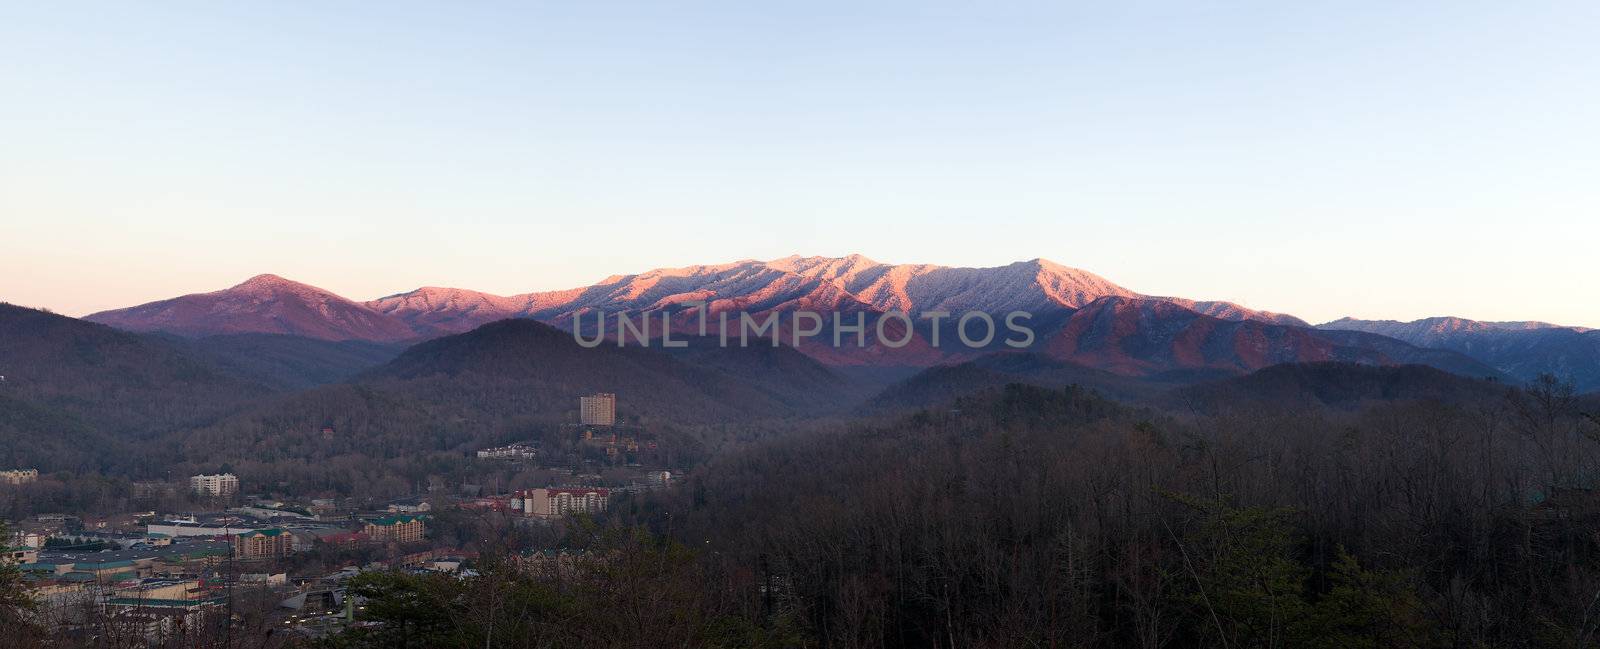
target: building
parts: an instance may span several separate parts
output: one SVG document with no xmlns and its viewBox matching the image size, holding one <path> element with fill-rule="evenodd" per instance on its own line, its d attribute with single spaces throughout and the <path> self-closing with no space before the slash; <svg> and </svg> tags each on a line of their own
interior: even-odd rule
<svg viewBox="0 0 1600 649">
<path fill-rule="evenodd" d="M 211 475 L 199 475 L 190 477 L 190 487 L 193 492 L 205 496 L 217 496 L 222 497 L 231 496 L 239 491 L 239 482 L 237 477 L 230 473 Z"/>
<path fill-rule="evenodd" d="M 291 553 L 294 545 L 294 535 L 287 530 L 279 528 L 253 530 L 233 536 L 233 556 L 237 559 L 259 559 L 284 557 Z"/>
<path fill-rule="evenodd" d="M 270 521 L 276 519 L 286 519 L 309 520 L 314 517 L 307 511 L 298 511 L 291 509 L 286 509 L 262 506 L 246 506 L 226 510 L 230 513 L 251 517 L 265 521 Z"/>
<path fill-rule="evenodd" d="M 36 562 L 39 554 L 35 548 L 27 547 L 6 547 L 0 546 L 0 563 L 9 563 L 18 565 L 25 564 L 30 564 Z"/>
<path fill-rule="evenodd" d="M 8 543 L 13 546 L 37 549 L 43 547 L 44 543 L 52 532 L 33 529 L 20 529 L 12 528 L 9 540 L 0 539 L 0 546 Z"/>
<path fill-rule="evenodd" d="M 391 513 L 402 513 L 406 514 L 425 513 L 431 511 L 433 505 L 419 497 L 413 497 L 411 498 L 404 498 L 392 501 L 386 506 L 386 510 Z"/>
<path fill-rule="evenodd" d="M 592 395 L 581 397 L 580 401 L 581 425 L 610 426 L 615 425 L 615 409 L 616 399 L 613 393 L 598 393 Z"/>
<path fill-rule="evenodd" d="M 538 458 L 538 449 L 528 444 L 515 443 L 507 446 L 490 448 L 477 451 L 476 456 L 480 459 L 493 459 L 517 461 L 522 460 L 534 460 Z"/>
<path fill-rule="evenodd" d="M 170 520 L 149 523 L 145 528 L 147 536 L 156 537 L 213 537 L 234 535 L 250 531 L 257 528 L 242 525 L 219 525 L 202 523 L 191 518 L 186 520 Z"/>
<path fill-rule="evenodd" d="M 27 484 L 37 481 L 39 474 L 38 469 L 14 469 L 8 470 L 0 471 L 0 484 L 17 485 Z"/>
<path fill-rule="evenodd" d="M 515 493 L 512 502 L 512 509 L 525 515 L 546 518 L 558 518 L 572 514 L 605 512 L 609 498 L 609 490 L 604 488 L 577 487 L 579 488 L 545 488 L 519 491 Z"/>
<path fill-rule="evenodd" d="M 422 541 L 425 534 L 425 517 L 417 515 L 390 515 L 367 522 L 363 529 L 363 533 L 372 540 L 382 542 L 409 543 Z"/>
<path fill-rule="evenodd" d="M 197 579 L 161 579 L 142 579 L 138 584 L 119 588 L 104 603 L 106 613 L 119 624 L 116 628 L 139 631 L 150 646 L 186 646 L 195 638 L 190 636 L 225 614 L 222 607 L 226 599 Z"/>
</svg>

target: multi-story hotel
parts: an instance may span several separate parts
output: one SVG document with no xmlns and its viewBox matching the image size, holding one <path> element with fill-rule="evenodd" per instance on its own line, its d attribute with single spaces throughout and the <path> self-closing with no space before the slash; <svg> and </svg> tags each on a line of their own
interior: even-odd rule
<svg viewBox="0 0 1600 649">
<path fill-rule="evenodd" d="M 366 522 L 363 531 L 370 540 L 382 542 L 409 543 L 423 541 L 425 533 L 424 516 L 416 515 L 392 515 Z"/>
<path fill-rule="evenodd" d="M 233 536 L 234 557 L 238 559 L 252 559 L 271 558 L 287 556 L 293 549 L 294 535 L 285 529 L 272 528 L 249 531 Z"/>
<path fill-rule="evenodd" d="M 577 487 L 579 488 L 544 488 L 519 491 L 515 493 L 511 503 L 512 509 L 528 516 L 535 516 L 547 518 L 557 518 L 576 513 L 597 513 L 606 510 L 609 497 L 609 490 L 604 488 Z"/>
<path fill-rule="evenodd" d="M 611 426 L 615 424 L 615 412 L 616 396 L 611 393 L 598 393 L 580 398 L 580 420 L 582 425 Z"/>
<path fill-rule="evenodd" d="M 211 496 L 229 496 L 237 493 L 239 486 L 238 478 L 230 473 L 211 475 L 198 475 L 190 477 L 190 487 L 196 494 Z"/>
</svg>

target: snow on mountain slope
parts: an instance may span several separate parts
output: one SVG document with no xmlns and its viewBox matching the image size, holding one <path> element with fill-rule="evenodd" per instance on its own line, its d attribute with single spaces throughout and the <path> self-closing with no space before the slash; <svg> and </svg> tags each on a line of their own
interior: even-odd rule
<svg viewBox="0 0 1600 649">
<path fill-rule="evenodd" d="M 264 333 L 287 334 L 327 340 L 356 339 L 378 341 L 396 341 L 414 338 L 417 334 L 404 322 L 322 289 L 264 273 L 225 290 L 183 296 L 133 307 L 91 314 L 83 319 L 131 331 L 163 331 L 188 336 L 242 333 Z"/>
<path fill-rule="evenodd" d="M 841 257 L 787 257 L 768 261 L 742 260 L 729 263 L 655 269 L 635 274 L 611 276 L 589 287 L 503 296 L 453 288 L 426 287 L 357 304 L 316 288 L 265 276 L 219 293 L 191 296 L 93 316 L 109 324 L 137 330 L 163 330 L 187 334 L 254 332 L 295 333 L 323 338 L 354 336 L 374 340 L 394 340 L 467 331 L 492 321 L 515 317 L 530 318 L 564 326 L 577 315 L 602 310 L 608 313 L 684 309 L 687 302 L 707 302 L 712 312 L 747 312 L 759 318 L 772 311 L 867 312 L 871 322 L 886 311 L 899 310 L 909 313 L 983 311 L 994 315 L 1026 310 L 1042 321 L 1058 322 L 1079 308 L 1102 297 L 1147 297 L 1089 272 L 1038 259 L 987 268 L 953 267 L 923 264 L 883 264 L 858 254 Z M 1257 320 L 1282 324 L 1304 324 L 1289 316 L 1250 310 L 1230 303 L 1159 298 L 1224 320 Z M 684 323 L 689 316 L 679 315 L 674 322 Z"/>
<path fill-rule="evenodd" d="M 519 316 L 524 302 L 518 299 L 456 288 L 423 287 L 410 292 L 388 296 L 363 303 L 368 307 L 402 321 L 419 333 L 449 333 L 467 331 L 489 322 Z"/>
<path fill-rule="evenodd" d="M 1445 318 L 1412 323 L 1337 321 L 1319 332 L 1293 316 L 1249 309 L 1233 303 L 1142 295 L 1089 272 L 1038 259 L 985 268 L 881 263 L 857 254 L 844 257 L 790 257 L 648 270 L 641 273 L 611 276 L 594 285 L 564 290 L 501 296 L 461 289 L 426 287 L 357 304 L 321 289 L 265 274 L 226 290 L 187 296 L 90 316 L 90 320 L 138 331 L 160 330 L 191 336 L 224 333 L 285 333 L 330 340 L 401 341 L 467 331 L 497 320 L 528 317 L 570 330 L 577 317 L 596 312 L 670 312 L 673 331 L 688 335 L 699 332 L 698 315 L 686 303 L 707 302 L 711 313 L 749 313 L 760 321 L 769 313 L 805 310 L 825 314 L 822 331 L 800 350 L 830 365 L 927 366 L 996 351 L 1005 332 L 988 348 L 975 350 L 959 345 L 953 321 L 937 326 L 914 316 L 929 312 L 1032 312 L 1037 347 L 1055 357 L 1128 374 L 1177 371 L 1232 372 L 1253 370 L 1276 362 L 1342 360 L 1368 363 L 1425 362 L 1456 371 L 1481 373 L 1486 368 L 1466 357 L 1471 356 L 1513 376 L 1553 369 L 1580 373 L 1600 352 L 1591 350 L 1600 337 L 1538 323 L 1483 323 Z M 906 311 L 916 320 L 906 348 L 833 346 L 831 313 L 862 314 L 870 332 L 892 310 Z M 780 340 L 791 340 L 791 320 L 780 320 Z M 899 334 L 901 324 L 888 321 L 890 334 Z M 653 332 L 660 335 L 660 321 L 652 316 Z M 1524 336 L 1508 341 L 1486 335 Z M 1366 333 L 1329 330 L 1338 328 L 1360 329 Z"/>
<path fill-rule="evenodd" d="M 1183 298 L 1169 297 L 1156 297 L 1158 299 L 1174 303 L 1199 313 L 1224 320 L 1238 321 L 1252 320 L 1276 324 L 1303 327 L 1311 327 L 1309 323 L 1295 316 L 1267 311 L 1253 310 L 1231 302 L 1221 301 L 1196 301 Z"/>
</svg>

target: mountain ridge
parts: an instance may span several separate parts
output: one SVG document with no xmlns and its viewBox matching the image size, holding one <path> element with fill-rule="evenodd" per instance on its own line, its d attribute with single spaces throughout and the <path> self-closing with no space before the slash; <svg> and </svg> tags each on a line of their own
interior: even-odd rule
<svg viewBox="0 0 1600 649">
<path fill-rule="evenodd" d="M 362 340 L 396 342 L 419 337 L 413 328 L 369 307 L 320 288 L 262 273 L 234 286 L 216 291 L 186 295 L 127 308 L 104 311 L 84 316 L 85 320 L 136 332 L 159 331 L 194 337 L 209 335 L 253 333 L 284 334 L 327 340 Z"/>
<path fill-rule="evenodd" d="M 924 367 L 965 361 L 1003 349 L 1004 329 L 988 347 L 970 350 L 955 344 L 955 324 L 925 322 L 916 315 L 931 312 L 1030 313 L 1038 334 L 1034 349 L 1061 360 L 1127 375 L 1184 372 L 1206 374 L 1248 372 L 1280 362 L 1346 361 L 1378 364 L 1416 362 L 1471 375 L 1497 375 L 1504 367 L 1477 363 L 1462 349 L 1437 350 L 1368 333 L 1369 338 L 1312 326 L 1291 315 L 1250 309 L 1234 303 L 1141 294 L 1090 272 L 1038 258 L 992 267 L 955 267 L 926 264 L 885 264 L 861 255 L 826 257 L 794 255 L 766 261 L 752 260 L 663 268 L 609 277 L 586 287 L 503 296 L 464 289 L 429 286 L 358 303 L 319 288 L 264 274 L 227 289 L 94 314 L 85 318 L 137 331 L 164 331 L 191 336 L 244 333 L 280 333 L 327 340 L 420 341 L 468 331 L 504 319 L 530 319 L 563 329 L 594 332 L 599 314 L 648 314 L 661 335 L 658 312 L 666 313 L 674 334 L 701 333 L 698 314 L 689 305 L 704 304 L 707 313 L 749 314 L 758 320 L 794 311 L 831 312 L 862 318 L 870 330 L 897 311 L 912 314 L 913 324 L 906 347 L 810 344 L 800 350 L 827 365 Z M 815 341 L 831 340 L 835 323 L 826 320 Z M 778 334 L 788 341 L 793 321 L 780 322 Z"/>
<path fill-rule="evenodd" d="M 189 336 L 243 333 L 288 334 L 330 340 L 358 339 L 391 342 L 465 332 L 492 321 L 514 317 L 561 323 L 577 312 L 597 309 L 638 311 L 666 308 L 704 299 L 712 310 L 765 310 L 798 308 L 921 312 L 932 311 L 1040 312 L 1075 309 L 1104 296 L 1146 297 L 1169 301 L 1221 319 L 1258 319 L 1276 323 L 1305 324 L 1294 316 L 1251 309 L 1229 302 L 1145 296 L 1092 273 L 1039 258 L 993 267 L 958 267 L 929 264 L 883 264 L 861 255 L 826 257 L 791 256 L 768 261 L 750 260 L 655 269 L 632 274 L 613 275 L 585 287 L 502 295 L 461 288 L 428 286 L 359 302 L 317 287 L 264 273 L 232 287 L 94 313 L 83 319 L 133 331 L 163 331 Z M 329 322 L 317 323 L 312 316 L 319 313 Z"/>
<path fill-rule="evenodd" d="M 1317 325 L 1318 329 L 1329 331 L 1360 331 L 1404 341 L 1420 347 L 1449 350 L 1477 358 L 1516 379 L 1524 381 L 1533 380 L 1541 374 L 1551 374 L 1560 379 L 1572 381 L 1579 391 L 1600 390 L 1600 330 L 1556 325 L 1534 321 L 1490 322 L 1445 316 L 1410 321 L 1341 319 Z"/>
</svg>

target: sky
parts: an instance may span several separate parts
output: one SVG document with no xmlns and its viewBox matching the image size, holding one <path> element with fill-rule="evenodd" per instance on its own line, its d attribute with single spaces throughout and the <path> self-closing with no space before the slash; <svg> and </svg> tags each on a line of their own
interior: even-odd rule
<svg viewBox="0 0 1600 649">
<path fill-rule="evenodd" d="M 1101 3 L 771 2 L 0 3 L 0 300 L 76 315 L 229 286 L 267 271 L 363 300 L 432 285 L 508 294 L 587 285 L 611 274 L 738 259 L 859 253 L 884 262 L 990 266 L 1039 257 L 1091 271 L 1141 293 L 1234 301 L 1319 322 L 1345 316 L 1404 320 L 1439 315 L 1600 325 L 1600 2 Z"/>
</svg>

